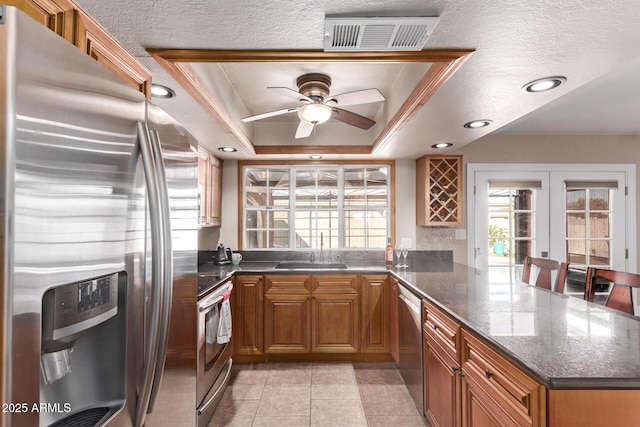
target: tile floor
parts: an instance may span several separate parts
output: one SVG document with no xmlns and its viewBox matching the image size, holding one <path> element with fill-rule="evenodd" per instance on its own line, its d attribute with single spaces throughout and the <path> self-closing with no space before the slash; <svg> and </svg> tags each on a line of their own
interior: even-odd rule
<svg viewBox="0 0 640 427">
<path fill-rule="evenodd" d="M 284 363 L 270 364 L 234 365 L 232 373 L 232 379 L 208 427 L 267 427 L 271 426 L 284 427 L 312 426 L 351 427 L 368 426 L 421 427 L 425 426 L 395 366 L 391 363 Z"/>
</svg>

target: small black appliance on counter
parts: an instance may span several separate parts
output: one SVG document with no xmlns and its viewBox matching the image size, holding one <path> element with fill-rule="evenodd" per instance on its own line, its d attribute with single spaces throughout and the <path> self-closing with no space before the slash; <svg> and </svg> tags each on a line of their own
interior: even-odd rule
<svg viewBox="0 0 640 427">
<path fill-rule="evenodd" d="M 231 262 L 231 249 L 226 248 L 221 242 L 216 251 L 212 255 L 213 259 L 213 263 L 217 265 L 230 264 Z"/>
</svg>

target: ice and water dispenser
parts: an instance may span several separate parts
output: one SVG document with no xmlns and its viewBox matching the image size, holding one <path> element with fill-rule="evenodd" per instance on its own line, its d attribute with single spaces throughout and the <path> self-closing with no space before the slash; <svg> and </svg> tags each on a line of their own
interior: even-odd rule
<svg viewBox="0 0 640 427">
<path fill-rule="evenodd" d="M 40 426 L 54 425 L 58 426 L 77 425 L 78 421 L 86 420 L 85 425 L 95 425 L 106 420 L 123 405 L 125 400 L 126 350 L 126 273 L 117 273 L 110 275 L 64 285 L 50 289 L 43 295 L 42 318 L 41 364 L 41 379 L 40 394 L 41 402 L 64 406 L 58 411 L 40 414 Z"/>
</svg>

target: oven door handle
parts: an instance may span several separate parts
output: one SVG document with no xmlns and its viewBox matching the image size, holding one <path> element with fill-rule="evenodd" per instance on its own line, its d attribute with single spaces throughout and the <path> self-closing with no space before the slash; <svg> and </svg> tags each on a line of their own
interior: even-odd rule
<svg viewBox="0 0 640 427">
<path fill-rule="evenodd" d="M 198 304 L 198 308 L 199 312 L 203 312 L 208 310 L 212 306 L 221 302 L 224 298 L 224 293 L 228 291 L 230 292 L 233 288 L 232 282 L 230 283 L 223 289 L 219 290 L 213 295 L 205 299 Z"/>
<path fill-rule="evenodd" d="M 199 312 L 203 312 L 208 310 L 212 306 L 217 304 L 223 300 L 225 298 L 221 295 L 209 301 L 203 301 L 203 303 L 199 304 Z"/>
<path fill-rule="evenodd" d="M 197 409 L 198 415 L 200 415 L 205 412 L 207 408 L 217 397 L 225 389 L 224 384 L 226 384 L 231 373 L 232 359 L 229 359 L 227 364 L 228 366 L 225 375 L 224 379 L 221 384 L 221 387 L 213 393 L 213 395 L 208 399 Z"/>
</svg>

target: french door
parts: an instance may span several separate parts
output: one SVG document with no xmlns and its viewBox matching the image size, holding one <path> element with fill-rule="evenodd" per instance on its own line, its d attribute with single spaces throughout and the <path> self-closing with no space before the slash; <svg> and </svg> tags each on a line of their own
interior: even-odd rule
<svg viewBox="0 0 640 427">
<path fill-rule="evenodd" d="M 635 198 L 627 196 L 627 187 L 635 183 L 635 169 L 625 165 L 612 165 L 607 168 L 621 170 L 593 170 L 592 165 L 469 165 L 468 175 L 469 183 L 475 194 L 469 194 L 469 232 L 473 239 L 473 246 L 469 253 L 469 263 L 487 273 L 491 282 L 502 283 L 520 279 L 523 260 L 525 255 L 570 262 L 570 271 L 567 292 L 579 294 L 584 290 L 584 274 L 588 266 L 635 272 Z M 633 187 L 629 194 L 636 194 Z M 630 258 L 629 249 L 634 252 Z"/>
<path fill-rule="evenodd" d="M 475 267 L 488 273 L 490 282 L 508 282 L 518 279 L 519 269 L 516 268 L 522 265 L 525 255 L 540 257 L 549 255 L 549 174 L 538 172 L 488 172 L 478 171 L 475 175 L 475 206 L 476 210 L 474 254 Z"/>
</svg>

